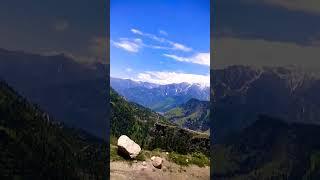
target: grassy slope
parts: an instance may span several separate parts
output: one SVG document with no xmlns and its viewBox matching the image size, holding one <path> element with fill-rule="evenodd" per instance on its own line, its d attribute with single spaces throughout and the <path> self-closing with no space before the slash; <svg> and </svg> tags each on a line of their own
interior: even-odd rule
<svg viewBox="0 0 320 180">
<path fill-rule="evenodd" d="M 180 126 L 199 131 L 206 131 L 210 128 L 209 125 L 209 102 L 196 100 L 197 99 L 192 99 L 190 100 L 184 104 L 183 104 L 178 107 L 172 109 L 165 113 L 164 115 L 169 121 L 174 122 Z"/>
<path fill-rule="evenodd" d="M 138 161 L 145 161 L 153 156 L 159 156 L 173 163 L 183 166 L 196 165 L 200 167 L 209 166 L 210 166 L 210 162 L 209 157 L 208 157 L 201 153 L 194 153 L 183 155 L 185 154 L 181 154 L 174 152 L 166 152 L 160 149 L 148 150 L 143 149 L 140 153 L 136 159 Z M 134 161 L 125 159 L 117 153 L 117 148 L 116 144 L 111 144 L 110 147 L 110 161 Z"/>
</svg>

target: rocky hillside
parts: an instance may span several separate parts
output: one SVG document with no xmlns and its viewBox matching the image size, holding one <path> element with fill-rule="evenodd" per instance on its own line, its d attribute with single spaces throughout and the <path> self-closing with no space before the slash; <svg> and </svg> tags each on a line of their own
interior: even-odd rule
<svg viewBox="0 0 320 180">
<path fill-rule="evenodd" d="M 183 154 L 195 152 L 199 151 L 209 156 L 210 142 L 209 135 L 179 128 L 178 126 L 171 122 L 161 115 L 149 109 L 134 103 L 128 102 L 116 92 L 112 88 L 110 92 L 111 104 L 111 136 L 118 138 L 120 135 L 125 134 L 145 149 L 154 149 L 159 148 L 170 151 L 175 151 Z"/>
<path fill-rule="evenodd" d="M 209 116 L 210 108 L 210 102 L 208 101 L 202 101 L 195 99 L 190 99 L 190 100 L 183 104 L 166 112 L 164 115 L 168 120 L 179 125 L 184 128 L 187 128 L 192 130 L 201 131 L 208 131 L 210 128 Z"/>
<path fill-rule="evenodd" d="M 80 177 L 86 179 L 105 179 L 104 169 L 106 168 L 105 155 L 105 151 L 106 143 L 102 140 L 96 138 L 80 130 L 71 129 L 58 122 L 53 120 L 48 114 L 42 111 L 35 105 L 31 104 L 18 94 L 4 82 L 0 81 L 0 129 L 0 175 L 1 179 L 70 179 L 79 179 Z"/>
</svg>

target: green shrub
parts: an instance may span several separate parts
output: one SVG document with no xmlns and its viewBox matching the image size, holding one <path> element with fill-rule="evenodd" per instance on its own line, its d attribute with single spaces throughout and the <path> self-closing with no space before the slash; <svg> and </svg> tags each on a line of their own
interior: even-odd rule
<svg viewBox="0 0 320 180">
<path fill-rule="evenodd" d="M 201 153 L 195 152 L 197 153 L 193 153 L 191 156 L 191 160 L 190 163 L 193 164 L 200 166 L 198 167 L 202 167 L 209 166 L 210 165 L 210 161 L 208 157 Z"/>
<path fill-rule="evenodd" d="M 147 159 L 146 154 L 146 152 L 142 150 L 139 154 L 135 159 L 139 161 L 145 161 Z"/>
<path fill-rule="evenodd" d="M 169 153 L 169 160 L 179 165 L 184 166 L 188 166 L 189 164 L 188 160 L 189 162 L 189 160 L 187 155 L 182 155 L 174 152 L 170 152 L 172 153 Z"/>
<path fill-rule="evenodd" d="M 185 155 L 179 154 L 175 152 L 171 152 L 170 154 L 169 152 L 169 160 L 179 165 L 184 166 L 188 166 L 193 164 L 198 166 L 201 167 L 209 166 L 210 165 L 210 161 L 208 157 L 203 154 L 198 152 L 187 155 Z"/>
<path fill-rule="evenodd" d="M 116 137 L 112 135 L 110 137 L 110 144 L 113 145 L 117 145 L 117 137 Z"/>
<path fill-rule="evenodd" d="M 110 145 L 110 159 L 111 161 L 126 160 L 118 154 L 118 150 L 116 146 L 114 146 Z"/>
</svg>

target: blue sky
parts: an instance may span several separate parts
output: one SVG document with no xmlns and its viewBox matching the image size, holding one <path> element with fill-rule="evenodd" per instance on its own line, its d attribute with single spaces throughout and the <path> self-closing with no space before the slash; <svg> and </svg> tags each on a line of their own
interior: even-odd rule
<svg viewBox="0 0 320 180">
<path fill-rule="evenodd" d="M 157 0 L 153 1 L 141 0 L 136 1 L 122 0 L 111 0 L 110 11 L 111 20 L 110 27 L 111 27 L 110 34 L 111 43 L 110 58 L 111 77 L 129 78 L 135 80 L 164 84 L 184 82 L 194 83 L 209 84 L 210 58 L 209 54 L 210 48 L 210 0 L 177 0 L 173 1 L 167 0 Z"/>
</svg>

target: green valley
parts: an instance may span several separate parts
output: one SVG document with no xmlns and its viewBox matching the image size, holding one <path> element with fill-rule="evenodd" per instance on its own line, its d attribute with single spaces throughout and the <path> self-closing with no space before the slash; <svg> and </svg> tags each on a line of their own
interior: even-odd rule
<svg viewBox="0 0 320 180">
<path fill-rule="evenodd" d="M 190 154 L 194 152 L 198 152 L 204 154 L 209 158 L 210 144 L 209 135 L 207 134 L 181 128 L 177 125 L 171 122 L 161 115 L 149 109 L 143 107 L 135 103 L 128 102 L 116 92 L 112 88 L 110 92 L 111 100 L 111 136 L 114 138 L 124 134 L 128 136 L 143 148 L 146 149 L 151 150 L 159 148 L 165 151 L 176 152 L 182 154 Z"/>
</svg>

